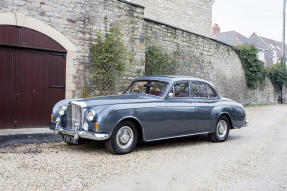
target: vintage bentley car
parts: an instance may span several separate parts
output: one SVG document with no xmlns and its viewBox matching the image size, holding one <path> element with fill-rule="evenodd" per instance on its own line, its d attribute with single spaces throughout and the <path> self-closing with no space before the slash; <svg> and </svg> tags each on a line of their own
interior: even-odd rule
<svg viewBox="0 0 287 191">
<path fill-rule="evenodd" d="M 208 134 L 212 141 L 217 142 L 224 142 L 228 137 L 230 129 L 234 129 L 243 127 L 247 125 L 246 115 L 242 105 L 231 100 L 219 96 L 212 84 L 206 81 L 196 78 L 191 77 L 169 76 L 144 76 L 133 81 L 132 83 L 122 95 L 114 96 L 98 97 L 86 99 L 66 99 L 58 102 L 54 107 L 51 116 L 51 128 L 62 135 L 64 141 L 70 144 L 77 144 L 79 140 L 89 139 L 99 141 L 105 141 L 106 149 L 115 154 L 123 154 L 131 152 L 136 146 L 138 141 L 144 141 L 144 142 L 202 134 Z"/>
</svg>

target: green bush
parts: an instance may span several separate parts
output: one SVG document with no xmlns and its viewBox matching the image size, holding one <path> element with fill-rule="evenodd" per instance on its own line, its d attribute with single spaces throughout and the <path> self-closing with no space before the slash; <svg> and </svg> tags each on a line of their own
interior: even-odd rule
<svg viewBox="0 0 287 191">
<path fill-rule="evenodd" d="M 266 76 L 266 72 L 265 65 L 262 61 L 259 60 L 257 56 L 258 52 L 257 48 L 253 45 L 252 45 L 245 44 L 234 47 L 234 48 L 240 59 L 244 69 L 246 77 L 247 82 L 247 86 L 251 89 L 255 89 L 259 87 L 264 81 Z"/>
<path fill-rule="evenodd" d="M 278 90 L 280 90 L 283 84 L 287 84 L 287 70 L 285 65 L 281 63 L 278 63 L 267 69 L 268 71 L 268 75 L 274 87 Z"/>
<path fill-rule="evenodd" d="M 175 74 L 177 66 L 178 66 L 177 60 L 180 53 L 178 50 L 174 52 L 170 55 L 166 52 L 157 46 L 153 45 L 148 47 L 146 52 L 145 59 L 145 74 L 148 75 L 166 75 Z"/>
<path fill-rule="evenodd" d="M 121 76 L 125 69 L 125 64 L 127 60 L 128 55 L 128 51 L 122 40 L 122 34 L 118 25 L 111 25 L 110 32 L 106 34 L 104 39 L 100 32 L 97 35 L 97 39 L 96 43 L 92 46 L 91 51 L 92 60 L 94 64 L 94 77 L 98 86 L 97 89 L 101 92 L 100 95 L 107 95 L 115 93 L 115 84 L 118 78 Z"/>
</svg>

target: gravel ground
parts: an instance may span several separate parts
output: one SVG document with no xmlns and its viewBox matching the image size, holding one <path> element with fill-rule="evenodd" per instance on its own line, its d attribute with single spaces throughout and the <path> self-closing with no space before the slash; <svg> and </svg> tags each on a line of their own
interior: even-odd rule
<svg viewBox="0 0 287 191">
<path fill-rule="evenodd" d="M 228 141 L 224 143 L 211 143 L 206 136 L 197 136 L 188 138 L 140 144 L 133 153 L 121 156 L 112 155 L 106 152 L 103 144 L 94 143 L 72 146 L 61 143 L 36 144 L 10 147 L 0 149 L 0 190 L 77 190 L 149 190 L 200 190 L 204 191 L 221 190 L 261 190 L 287 191 L 287 105 L 273 105 L 247 108 L 247 115 L 250 122 L 249 126 L 240 130 L 232 130 Z"/>
</svg>

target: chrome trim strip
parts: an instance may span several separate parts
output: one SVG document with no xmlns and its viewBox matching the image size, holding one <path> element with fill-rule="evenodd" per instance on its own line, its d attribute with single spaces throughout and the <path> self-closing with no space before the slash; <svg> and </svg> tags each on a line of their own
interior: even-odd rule
<svg viewBox="0 0 287 191">
<path fill-rule="evenodd" d="M 55 133 L 59 132 L 61 134 L 73 136 L 76 141 L 79 138 L 88 139 L 92 140 L 101 141 L 105 140 L 109 138 L 109 136 L 108 134 L 96 133 L 89 132 L 78 130 L 71 130 L 65 129 L 59 126 L 55 129 Z"/>
<path fill-rule="evenodd" d="M 83 102 L 77 101 L 73 101 L 69 103 L 74 104 L 81 106 L 82 108 L 86 108 L 88 106 Z"/>
<path fill-rule="evenodd" d="M 105 140 L 109 138 L 109 135 L 108 134 L 92 133 L 84 131 L 80 131 L 79 133 L 79 137 L 87 139 L 95 140 L 102 141 L 100 140 Z"/>
<path fill-rule="evenodd" d="M 176 138 L 186 137 L 196 135 L 208 134 L 212 132 L 202 132 L 200 133 L 196 133 L 183 135 L 175 136 L 160 138 L 156 139 L 146 140 L 146 142 L 156 141 L 161 140 L 169 139 Z"/>
</svg>

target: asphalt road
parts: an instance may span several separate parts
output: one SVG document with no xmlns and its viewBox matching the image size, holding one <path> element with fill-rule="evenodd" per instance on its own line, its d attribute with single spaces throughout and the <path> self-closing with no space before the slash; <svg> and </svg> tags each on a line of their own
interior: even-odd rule
<svg viewBox="0 0 287 191">
<path fill-rule="evenodd" d="M 204 191 L 221 190 L 263 190 L 287 191 L 287 105 L 273 105 L 247 108 L 247 114 L 250 125 L 243 129 L 231 131 L 228 141 L 221 143 L 213 143 L 205 136 L 201 136 L 140 144 L 133 153 L 121 156 L 112 155 L 106 152 L 103 144 L 92 143 L 75 146 L 69 146 L 64 143 L 58 143 L 38 144 L 8 147 L 0 149 L 0 190 L 108 190 L 118 190 L 122 191 L 129 190 L 158 190 L 200 190 Z"/>
</svg>

